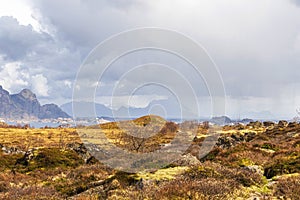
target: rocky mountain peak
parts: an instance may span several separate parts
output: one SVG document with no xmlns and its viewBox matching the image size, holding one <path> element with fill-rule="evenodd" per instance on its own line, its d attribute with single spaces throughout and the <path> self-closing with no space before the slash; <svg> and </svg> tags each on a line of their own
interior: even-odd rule
<svg viewBox="0 0 300 200">
<path fill-rule="evenodd" d="M 8 91 L 4 90 L 2 86 L 0 84 L 0 95 L 3 94 L 9 95 L 8 94 L 10 93 Z"/>
<path fill-rule="evenodd" d="M 10 95 L 8 91 L 4 90 L 0 85 L 0 118 L 11 119 L 30 119 L 34 118 L 41 119 L 50 119 L 65 118 L 69 118 L 70 116 L 64 112 L 55 104 L 51 104 L 41 105 L 38 100 L 36 96 L 33 92 L 28 89 L 24 89 L 19 93 Z"/>
<path fill-rule="evenodd" d="M 23 89 L 19 94 L 20 95 L 24 98 L 33 101 L 31 100 L 36 100 L 37 99 L 36 96 L 31 90 L 27 89 Z"/>
</svg>

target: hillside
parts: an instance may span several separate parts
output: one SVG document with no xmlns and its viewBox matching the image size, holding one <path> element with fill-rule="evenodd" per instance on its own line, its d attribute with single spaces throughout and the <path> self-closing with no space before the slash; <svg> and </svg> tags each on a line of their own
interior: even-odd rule
<svg viewBox="0 0 300 200">
<path fill-rule="evenodd" d="M 9 119 L 30 119 L 34 118 L 39 119 L 50 119 L 65 118 L 69 118 L 70 116 L 61 110 L 57 105 L 53 104 L 49 104 L 41 105 L 38 100 L 35 94 L 31 91 L 27 89 L 23 89 L 20 93 L 16 94 L 11 94 L 0 86 L 0 118 Z"/>
<path fill-rule="evenodd" d="M 81 140 L 91 135 L 91 140 L 101 142 L 92 134 L 79 138 L 77 128 L 31 129 L 27 127 L 16 127 L 0 124 L 0 199 L 123 199 L 250 199 L 290 199 L 295 200 L 300 198 L 300 123 L 281 121 L 279 123 L 267 122 L 251 122 L 245 125 L 241 124 L 223 126 L 214 148 L 207 156 L 199 158 L 199 150 L 205 138 L 211 137 L 205 124 L 196 124 L 198 131 L 189 149 L 175 161 L 163 168 L 148 172 L 128 173 L 111 168 L 102 164 L 91 155 L 88 150 L 89 146 L 84 146 Z M 115 145 L 137 154 L 151 152 L 162 147 L 155 144 L 169 144 L 176 134 L 182 134 L 181 125 L 177 126 L 156 116 L 146 116 L 132 121 L 136 126 L 146 127 L 151 125 L 151 121 L 157 123 L 165 123 L 165 131 L 159 131 L 157 135 L 149 138 L 142 144 L 142 148 L 133 148 L 140 139 L 129 135 L 119 129 L 116 123 L 103 124 L 98 126 Z M 94 131 L 98 127 L 83 127 L 84 129 Z M 98 150 L 97 144 L 90 147 Z"/>
</svg>

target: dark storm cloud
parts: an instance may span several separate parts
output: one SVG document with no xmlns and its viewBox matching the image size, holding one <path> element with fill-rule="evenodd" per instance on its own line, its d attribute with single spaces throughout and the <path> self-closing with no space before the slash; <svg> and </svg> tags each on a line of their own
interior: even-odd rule
<svg viewBox="0 0 300 200">
<path fill-rule="evenodd" d="M 62 6 L 61 1 L 54 0 L 52 1 L 33 1 L 32 7 L 39 13 L 36 17 L 40 24 L 44 25 L 48 32 L 53 36 L 55 41 L 59 41 L 61 43 L 56 45 L 64 47 L 64 51 L 57 52 L 56 55 L 51 55 L 51 59 L 47 58 L 43 59 L 47 61 L 42 64 L 49 75 L 50 79 L 57 80 L 54 84 L 63 97 L 67 94 L 71 97 L 70 92 L 65 92 L 66 89 L 71 90 L 60 84 L 65 80 L 73 82 L 78 69 L 81 63 L 91 50 L 100 42 L 114 34 L 116 34 L 127 29 L 137 27 L 139 19 L 136 13 L 142 12 L 144 6 L 142 1 L 137 0 L 123 1 L 119 0 L 107 1 L 90 0 L 86 1 L 74 0 L 68 0 L 64 1 L 64 6 Z M 107 77 L 107 81 L 110 82 L 115 79 L 115 74 L 119 74 L 118 69 L 117 69 Z M 88 82 L 90 74 L 86 75 L 87 80 Z M 109 82 L 104 85 L 111 85 Z"/>
<path fill-rule="evenodd" d="M 27 26 L 20 25 L 16 19 L 12 17 L 0 17 L 0 54 L 4 54 L 8 59 L 15 60 L 23 58 L 32 52 L 42 48 L 44 42 L 48 43 L 51 39 L 48 34 L 42 33 L 38 33 L 33 30 L 32 26 L 29 25 Z"/>
<path fill-rule="evenodd" d="M 10 61 L 19 61 L 32 68 L 31 70 L 38 72 L 44 72 L 45 70 L 53 73 L 49 73 L 49 76 L 53 75 L 57 79 L 70 78 L 70 75 L 66 75 L 71 71 L 74 71 L 74 67 L 77 66 L 81 59 L 77 52 L 71 48 L 68 48 L 67 43 L 45 32 L 39 32 L 35 31 L 31 25 L 25 26 L 20 24 L 15 18 L 11 17 L 0 17 L 0 54 L 4 56 L 4 58 Z M 62 72 L 62 71 L 66 73 L 54 73 L 56 72 Z M 74 75 L 74 72 L 71 73 Z"/>
<path fill-rule="evenodd" d="M 42 74 L 46 78 L 49 90 L 49 98 L 66 97 L 70 98 L 72 91 L 63 83 L 67 80 L 73 80 L 76 74 L 77 69 L 82 59 L 80 54 L 76 49 L 68 48 L 68 43 L 58 39 L 55 35 L 51 35 L 43 31 L 38 32 L 30 25 L 25 26 L 20 24 L 15 18 L 5 16 L 0 18 L 0 55 L 2 56 L 0 70 L 10 70 L 5 68 L 5 64 L 11 62 L 16 62 L 20 63 L 19 68 L 24 77 L 34 77 L 38 74 Z M 11 87 L 14 92 L 21 90 L 24 85 L 19 85 L 20 88 Z M 30 88 L 30 85 L 26 86 Z"/>
<path fill-rule="evenodd" d="M 136 0 L 126 1 L 115 0 L 113 1 L 106 1 L 90 0 L 86 1 L 74 0 L 65 0 L 62 7 L 61 1 L 55 0 L 51 1 L 34 1 L 34 5 L 42 14 L 42 18 L 39 19 L 44 23 L 50 23 L 57 30 L 56 35 L 61 38 L 72 43 L 75 48 L 81 48 L 83 52 L 85 46 L 86 53 L 98 43 L 112 34 L 115 34 L 123 30 L 134 26 L 134 21 L 131 11 L 139 10 L 142 5 L 138 4 L 135 4 Z"/>
</svg>

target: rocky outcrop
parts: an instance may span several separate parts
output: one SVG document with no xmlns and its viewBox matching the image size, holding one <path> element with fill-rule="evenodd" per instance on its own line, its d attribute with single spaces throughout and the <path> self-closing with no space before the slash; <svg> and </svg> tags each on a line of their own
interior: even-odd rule
<svg viewBox="0 0 300 200">
<path fill-rule="evenodd" d="M 67 148 L 74 151 L 83 159 L 86 164 L 90 163 L 95 162 L 96 159 L 93 157 L 83 143 L 72 143 L 68 145 Z"/>
<path fill-rule="evenodd" d="M 244 134 L 239 134 L 223 135 L 219 137 L 217 142 L 216 145 L 217 146 L 221 148 L 226 149 L 233 147 L 239 144 L 244 142 L 248 142 L 254 139 L 256 135 L 256 133 L 252 132 L 248 132 Z"/>
<path fill-rule="evenodd" d="M 288 124 L 289 123 L 285 120 L 280 120 L 278 123 L 278 127 L 283 128 L 287 126 Z"/>
<path fill-rule="evenodd" d="M 258 121 L 254 121 L 256 122 L 250 122 L 247 126 L 247 128 L 251 128 L 249 129 L 254 128 L 255 128 L 255 129 L 263 127 L 263 126 L 262 122 Z"/>
<path fill-rule="evenodd" d="M 172 163 L 172 165 L 177 166 L 197 166 L 201 165 L 201 163 L 197 158 L 197 157 L 189 153 L 184 155 L 179 156 L 179 158 L 175 161 Z"/>
<path fill-rule="evenodd" d="M 0 85 L 0 117 L 8 119 L 26 119 L 30 118 L 43 119 L 69 118 L 70 116 L 61 110 L 57 105 L 53 104 L 40 105 L 40 104 L 35 94 L 31 91 L 27 89 L 23 89 L 20 93 L 10 95 L 8 91 L 4 90 Z"/>
<path fill-rule="evenodd" d="M 263 121 L 263 126 L 266 127 L 274 127 L 275 125 L 275 123 L 271 121 L 265 121 L 264 123 Z"/>
<path fill-rule="evenodd" d="M 229 117 L 225 116 L 221 116 L 219 117 L 214 117 L 209 121 L 211 122 L 218 125 L 223 125 L 227 124 L 232 123 L 232 121 Z"/>
</svg>

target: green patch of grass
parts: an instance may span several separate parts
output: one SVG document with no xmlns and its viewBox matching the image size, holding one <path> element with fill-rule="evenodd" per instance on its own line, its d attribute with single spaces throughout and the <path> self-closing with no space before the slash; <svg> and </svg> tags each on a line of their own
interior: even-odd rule
<svg viewBox="0 0 300 200">
<path fill-rule="evenodd" d="M 248 158 L 243 158 L 239 160 L 238 164 L 240 167 L 244 167 L 254 165 L 255 163 L 251 160 Z"/>
<path fill-rule="evenodd" d="M 28 161 L 24 159 L 24 162 L 18 162 L 18 165 L 16 165 L 16 170 L 20 172 L 30 172 L 36 170 L 44 170 L 56 168 L 74 168 L 79 166 L 80 165 L 84 164 L 84 162 L 80 156 L 74 151 L 70 150 L 64 150 L 57 148 L 44 148 L 37 150 L 34 154 L 32 158 Z"/>
<path fill-rule="evenodd" d="M 170 180 L 176 178 L 176 176 L 183 173 L 190 168 L 186 167 L 170 167 L 172 168 L 168 168 L 160 169 L 152 173 L 146 172 L 141 172 L 137 174 L 137 179 L 142 178 L 146 180 Z"/>
<path fill-rule="evenodd" d="M 0 169 L 2 168 L 4 170 L 8 169 L 12 169 L 14 166 L 17 160 L 23 157 L 23 155 L 21 154 L 4 154 L 0 153 Z"/>
<path fill-rule="evenodd" d="M 206 167 L 201 166 L 197 167 L 194 167 L 189 169 L 185 174 L 187 176 L 192 179 L 199 179 L 211 177 L 217 178 L 215 177 L 220 177 L 220 174 L 212 168 L 210 167 Z"/>
<path fill-rule="evenodd" d="M 63 150 L 56 148 L 44 148 L 46 149 L 41 149 L 38 153 L 34 158 L 32 163 L 29 164 L 33 165 L 31 167 L 32 169 L 41 168 L 46 168 L 67 167 L 76 167 L 84 163 L 82 159 L 79 157 L 77 153 L 71 150 Z"/>
</svg>

